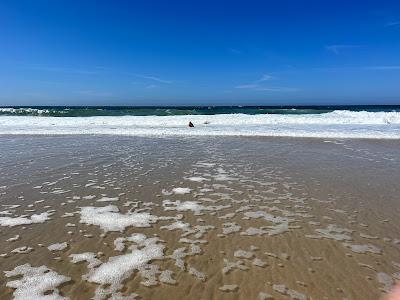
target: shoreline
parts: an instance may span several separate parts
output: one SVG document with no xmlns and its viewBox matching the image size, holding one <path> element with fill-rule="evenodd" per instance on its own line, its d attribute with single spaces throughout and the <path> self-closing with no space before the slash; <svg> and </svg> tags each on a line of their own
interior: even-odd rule
<svg viewBox="0 0 400 300">
<path fill-rule="evenodd" d="M 4 285 L 19 277 L 8 277 L 3 273 L 29 262 L 34 269 L 44 265 L 57 274 L 72 279 L 58 286 L 61 295 L 75 299 L 88 299 L 101 292 L 110 296 L 138 294 L 144 299 L 165 299 L 165 293 L 174 294 L 176 299 L 256 299 L 265 293 L 277 299 L 287 299 L 288 295 L 296 295 L 294 299 L 376 299 L 387 290 L 400 271 L 397 266 L 400 249 L 400 207 L 398 203 L 400 172 L 400 148 L 394 140 L 346 140 L 325 142 L 319 139 L 275 138 L 162 138 L 110 136 L 73 136 L 21 136 L 1 137 L 0 152 L 0 224 L 10 217 L 26 224 L 15 226 L 0 226 L 0 241 L 3 246 L 0 252 L 0 298 L 10 299 L 14 289 Z M 145 264 L 125 266 L 122 262 L 135 261 L 132 253 L 143 255 L 146 248 Z M 30 216 L 44 214 L 40 222 L 34 223 Z"/>
<path fill-rule="evenodd" d="M 370 137 L 340 137 L 306 136 L 266 135 L 228 135 L 208 134 L 194 135 L 186 134 L 188 135 L 176 134 L 153 134 L 155 135 L 147 134 L 130 134 L 92 133 L 60 133 L 56 134 L 52 133 L 12 133 L 14 134 L 6 133 L 0 133 L 0 138 L 3 137 L 68 137 L 75 136 L 80 137 L 84 136 L 93 137 L 124 137 L 158 139 L 165 139 L 172 138 L 170 139 L 181 138 L 189 139 L 206 138 L 237 138 L 274 139 L 314 140 L 325 140 L 329 141 L 333 140 L 378 141 L 399 141 L 400 137 L 391 137 L 387 138 L 377 137 L 376 138 Z"/>
</svg>

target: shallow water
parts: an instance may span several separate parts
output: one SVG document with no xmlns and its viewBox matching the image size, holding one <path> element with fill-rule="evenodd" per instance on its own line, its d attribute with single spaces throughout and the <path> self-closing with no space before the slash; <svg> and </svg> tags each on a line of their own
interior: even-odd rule
<svg viewBox="0 0 400 300">
<path fill-rule="evenodd" d="M 10 299 L 25 292 L 52 293 L 60 298 L 80 299 L 134 296 L 145 299 L 166 299 L 166 295 L 179 299 L 268 299 L 269 295 L 277 299 L 376 299 L 400 277 L 400 222 L 399 217 L 400 141 L 297 139 L 279 138 L 150 138 L 107 136 L 2 136 L 0 142 L 0 299 Z M 19 280 L 24 273 L 24 279 L 38 278 L 43 284 L 42 289 L 29 287 L 29 282 Z M 47 272 L 37 268 L 43 265 L 53 271 Z M 15 268 L 28 263 L 33 268 Z"/>
</svg>

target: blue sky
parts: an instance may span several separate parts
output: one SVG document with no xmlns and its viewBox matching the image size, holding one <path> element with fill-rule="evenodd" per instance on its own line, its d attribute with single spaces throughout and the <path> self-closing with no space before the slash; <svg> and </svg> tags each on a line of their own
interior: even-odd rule
<svg viewBox="0 0 400 300">
<path fill-rule="evenodd" d="M 0 105 L 228 105 L 357 104 L 400 104 L 400 1 L 308 1 L 304 0 L 260 1 L 114 1 L 88 0 L 82 1 L 0 0 Z"/>
</svg>

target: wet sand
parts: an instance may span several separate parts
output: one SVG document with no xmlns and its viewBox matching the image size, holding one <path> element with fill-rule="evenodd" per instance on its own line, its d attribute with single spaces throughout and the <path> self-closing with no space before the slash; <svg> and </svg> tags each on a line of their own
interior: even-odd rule
<svg viewBox="0 0 400 300">
<path fill-rule="evenodd" d="M 38 292 L 71 299 L 134 299 L 134 293 L 140 299 L 377 299 L 400 277 L 400 140 L 339 140 L 272 138 L 149 138 L 106 136 L 63 136 L 54 137 L 32 136 L 1 136 L 0 144 L 0 299 L 12 299 L 13 295 Z M 33 277 L 45 284 L 42 290 L 30 281 Z M 44 265 L 52 271 L 37 268 Z M 25 268 L 13 269 L 26 264 Z"/>
</svg>

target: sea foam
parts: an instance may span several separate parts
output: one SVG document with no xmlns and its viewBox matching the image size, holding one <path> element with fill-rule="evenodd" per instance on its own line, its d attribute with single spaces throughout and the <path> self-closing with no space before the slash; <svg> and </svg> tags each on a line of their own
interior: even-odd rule
<svg viewBox="0 0 400 300">
<path fill-rule="evenodd" d="M 332 138 L 363 138 L 386 139 L 400 139 L 400 112 L 377 112 L 336 110 L 332 112 L 320 114 L 298 114 L 294 115 L 272 114 L 249 115 L 243 114 L 164 116 L 106 116 L 84 117 L 51 117 L 29 116 L 0 116 L 0 134 L 32 134 L 47 135 L 80 134 L 132 135 L 139 136 L 282 136 Z M 187 128 L 188 121 L 194 122 L 195 128 Z"/>
<path fill-rule="evenodd" d="M 51 214 L 52 213 L 46 212 L 39 214 L 35 214 L 29 217 L 22 216 L 16 217 L 0 217 L 0 226 L 5 226 L 12 227 L 22 225 L 34 224 L 39 223 L 43 223 L 51 218 L 49 218 Z"/>
<path fill-rule="evenodd" d="M 158 238 L 147 238 L 145 235 L 137 234 L 132 236 L 138 247 L 133 247 L 132 252 L 127 254 L 111 257 L 110 257 L 108 261 L 100 265 L 99 267 L 91 269 L 89 273 L 83 277 L 89 282 L 96 283 L 100 285 L 97 289 L 94 299 L 102 299 L 106 298 L 111 294 L 111 298 L 116 296 L 116 292 L 123 287 L 123 281 L 130 277 L 135 270 L 140 271 L 143 267 L 147 266 L 150 261 L 157 259 L 162 259 L 164 256 L 164 245 L 160 244 Z M 141 246 L 141 250 L 137 248 Z"/>
<path fill-rule="evenodd" d="M 13 295 L 15 300 L 45 299 L 54 300 L 63 300 L 70 299 L 60 295 L 57 287 L 62 284 L 71 280 L 70 278 L 59 274 L 49 269 L 45 266 L 37 267 L 33 267 L 29 264 L 26 264 L 15 267 L 12 271 L 5 271 L 5 276 L 7 277 L 22 276 L 22 278 L 11 281 L 6 284 L 6 286 L 15 289 Z M 50 290 L 52 294 L 48 294 Z"/>
<path fill-rule="evenodd" d="M 146 212 L 139 213 L 131 212 L 133 213 L 121 214 L 119 211 L 118 207 L 113 205 L 109 205 L 102 207 L 81 207 L 81 212 L 80 210 L 81 218 L 80 223 L 84 223 L 90 225 L 95 225 L 100 226 L 103 231 L 124 231 L 126 227 L 149 227 L 158 220 L 157 216 L 152 215 Z"/>
</svg>

